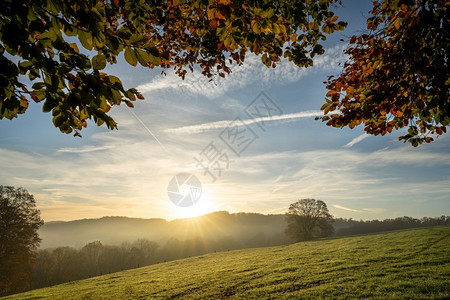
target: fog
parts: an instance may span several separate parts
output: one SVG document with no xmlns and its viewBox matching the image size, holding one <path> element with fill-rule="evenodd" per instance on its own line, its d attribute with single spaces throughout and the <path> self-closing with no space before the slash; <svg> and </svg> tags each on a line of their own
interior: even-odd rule
<svg viewBox="0 0 450 300">
<path fill-rule="evenodd" d="M 255 246 L 278 245 L 288 243 L 284 230 L 286 226 L 284 215 L 265 215 L 254 213 L 235 213 L 231 214 L 225 211 L 212 213 L 194 218 L 167 221 L 163 219 L 144 219 L 121 217 L 105 217 L 98 219 L 87 219 L 64 222 L 51 222 L 44 224 L 38 232 L 42 240 L 40 247 L 42 249 L 53 247 L 68 246 L 81 249 L 87 242 L 98 241 L 110 245 L 120 245 L 124 242 L 132 242 L 138 239 L 147 239 L 163 245 L 169 240 L 177 239 L 181 241 L 196 239 L 213 242 L 229 240 L 231 248 L 236 243 L 246 246 Z"/>
</svg>

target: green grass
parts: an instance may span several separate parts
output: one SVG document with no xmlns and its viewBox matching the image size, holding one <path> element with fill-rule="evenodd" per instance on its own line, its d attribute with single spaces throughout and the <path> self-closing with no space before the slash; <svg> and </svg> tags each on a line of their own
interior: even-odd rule
<svg viewBox="0 0 450 300">
<path fill-rule="evenodd" d="M 360 299 L 364 298 L 379 299 L 450 299 L 450 226 L 385 233 L 299 243 L 287 246 L 240 250 L 210 254 L 107 275 L 32 291 L 12 296 L 6 299 L 163 299 L 172 298 L 187 299 L 194 298 L 211 299 L 231 298 L 258 299 L 262 298 L 279 299 Z"/>
</svg>

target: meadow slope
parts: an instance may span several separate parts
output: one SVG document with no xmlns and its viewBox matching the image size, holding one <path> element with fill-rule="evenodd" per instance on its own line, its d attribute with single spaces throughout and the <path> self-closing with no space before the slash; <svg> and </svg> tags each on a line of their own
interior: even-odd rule
<svg viewBox="0 0 450 300">
<path fill-rule="evenodd" d="M 294 245 L 231 251 L 216 253 L 135 269 L 32 291 L 8 297 L 4 299 L 187 299 L 195 298 L 214 299 L 230 298 L 235 299 L 246 298 L 257 299 L 272 298 L 315 299 L 319 298 L 336 299 L 359 299 L 363 298 L 388 299 L 450 299 L 450 226 L 423 229 L 409 230 L 298 243 Z"/>
</svg>

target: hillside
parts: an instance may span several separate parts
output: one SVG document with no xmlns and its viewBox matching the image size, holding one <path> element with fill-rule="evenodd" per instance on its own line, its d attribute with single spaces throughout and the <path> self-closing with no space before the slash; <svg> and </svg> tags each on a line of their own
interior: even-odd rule
<svg viewBox="0 0 450 300">
<path fill-rule="evenodd" d="M 286 224 L 284 215 L 265 215 L 254 213 L 229 213 L 225 211 L 220 211 L 190 219 L 179 219 L 168 221 L 161 219 L 145 219 L 121 217 L 105 217 L 98 219 L 87 219 L 62 222 L 52 222 L 46 223 L 39 229 L 39 234 L 42 239 L 40 247 L 44 249 L 49 247 L 68 246 L 79 248 L 83 247 L 87 242 L 100 241 L 105 244 L 118 245 L 124 242 L 131 242 L 137 239 L 144 238 L 154 241 L 162 245 L 170 239 L 186 240 L 200 237 L 204 240 L 217 240 L 222 238 L 231 237 L 239 243 L 246 245 L 249 240 L 259 237 L 263 234 L 269 245 L 280 245 L 288 242 L 284 233 Z"/>
<path fill-rule="evenodd" d="M 286 298 L 290 297 L 312 299 L 320 298 L 335 299 L 375 298 L 384 299 L 448 299 L 450 295 L 450 226 L 402 231 L 299 243 L 287 246 L 240 250 L 210 254 L 102 276 L 11 296 L 4 299 L 96 299 L 215 298 Z"/>
</svg>

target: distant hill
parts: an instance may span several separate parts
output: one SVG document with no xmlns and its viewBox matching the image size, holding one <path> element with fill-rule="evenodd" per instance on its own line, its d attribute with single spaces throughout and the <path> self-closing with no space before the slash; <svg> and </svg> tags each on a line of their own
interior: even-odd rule
<svg viewBox="0 0 450 300">
<path fill-rule="evenodd" d="M 63 222 L 49 222 L 44 224 L 38 232 L 42 239 L 40 248 L 45 248 L 62 246 L 83 247 L 87 242 L 100 241 L 105 244 L 116 245 L 126 241 L 130 242 L 140 238 L 145 238 L 163 244 L 171 238 L 182 240 L 193 239 L 199 237 L 205 240 L 218 240 L 222 238 L 232 237 L 236 241 L 251 246 L 251 239 L 267 239 L 267 245 L 280 245 L 288 242 L 284 234 L 284 230 L 286 226 L 284 215 L 266 215 L 254 213 L 229 213 L 225 211 L 220 211 L 201 216 L 196 218 L 167 221 L 163 219 L 145 219 L 121 217 L 105 217 L 98 219 L 86 219 Z"/>
<path fill-rule="evenodd" d="M 187 299 L 220 299 L 224 298 L 249 299 L 392 299 L 450 299 L 449 275 L 450 271 L 450 226 L 443 226 L 424 229 L 418 229 L 297 243 L 293 245 L 219 252 L 150 266 L 68 283 L 11 296 L 4 299 Z M 230 217 L 223 213 L 225 219 Z"/>
</svg>

